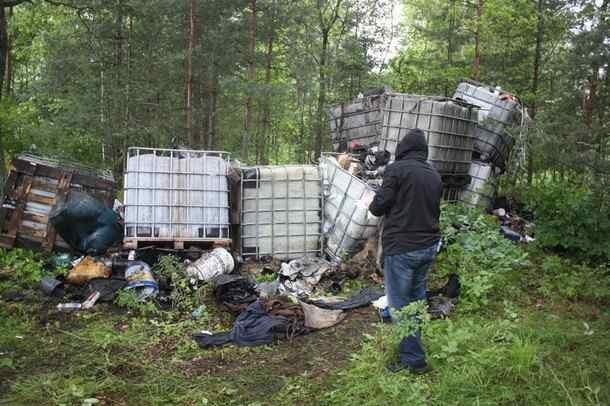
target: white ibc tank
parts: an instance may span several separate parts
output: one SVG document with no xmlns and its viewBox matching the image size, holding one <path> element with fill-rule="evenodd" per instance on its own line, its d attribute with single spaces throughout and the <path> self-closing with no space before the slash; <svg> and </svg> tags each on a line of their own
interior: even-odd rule
<svg viewBox="0 0 610 406">
<path fill-rule="evenodd" d="M 228 154 L 221 152 L 140 148 L 129 148 L 125 171 L 125 239 L 133 241 L 142 240 L 155 241 L 188 241 L 229 239 L 229 188 L 227 174 L 229 169 Z"/>
<path fill-rule="evenodd" d="M 242 198 L 241 211 L 241 251 L 243 259 L 267 257 L 272 257 L 283 260 L 289 260 L 304 256 L 315 256 L 321 254 L 321 179 L 318 166 L 310 165 L 286 165 L 282 166 L 263 166 L 242 168 L 241 175 Z"/>
<path fill-rule="evenodd" d="M 327 156 L 321 159 L 320 164 L 323 173 L 324 189 L 324 233 L 326 244 L 326 253 L 335 260 L 346 260 L 362 250 L 368 238 L 374 236 L 377 231 L 381 218 L 372 215 L 368 210 L 368 202 L 374 193 L 373 189 L 361 180 L 353 176 L 339 166 L 335 158 Z"/>
</svg>

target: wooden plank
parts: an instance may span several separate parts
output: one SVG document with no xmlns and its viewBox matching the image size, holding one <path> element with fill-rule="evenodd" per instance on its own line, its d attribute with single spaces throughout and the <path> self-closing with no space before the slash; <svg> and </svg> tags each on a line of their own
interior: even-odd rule
<svg viewBox="0 0 610 406">
<path fill-rule="evenodd" d="M 32 164 L 31 162 L 20 159 L 13 160 L 13 165 L 18 172 L 32 175 L 35 170 L 38 175 L 59 180 L 60 180 L 65 170 L 61 168 L 52 167 L 41 164 Z M 76 171 L 73 176 L 72 181 L 77 184 L 97 189 L 108 190 L 116 190 L 116 182 L 86 174 L 80 173 Z"/>
<path fill-rule="evenodd" d="M 59 182 L 53 205 L 54 205 L 59 201 L 61 201 L 66 198 L 72 181 L 73 173 L 66 170 Z M 55 244 L 56 236 L 56 231 L 50 221 L 47 223 L 46 236 L 43 247 L 46 251 L 51 252 Z"/>
<path fill-rule="evenodd" d="M 29 193 L 31 186 L 33 178 L 29 175 L 25 175 L 23 179 L 23 183 L 19 186 L 17 191 L 15 195 L 16 201 L 16 206 L 12 213 L 11 217 L 7 226 L 7 234 L 12 240 L 11 246 L 13 245 L 22 219 L 26 202 L 25 198 Z"/>
<path fill-rule="evenodd" d="M 55 198 L 51 197 L 43 196 L 37 194 L 31 193 L 30 192 L 28 197 L 27 195 L 27 201 L 29 202 L 42 204 L 51 207 L 53 207 L 55 203 Z"/>
<path fill-rule="evenodd" d="M 41 243 L 45 240 L 46 236 L 46 229 L 38 229 L 30 227 L 26 225 L 22 225 L 19 229 L 19 235 L 22 236 L 26 236 L 33 240 L 40 241 Z"/>
</svg>

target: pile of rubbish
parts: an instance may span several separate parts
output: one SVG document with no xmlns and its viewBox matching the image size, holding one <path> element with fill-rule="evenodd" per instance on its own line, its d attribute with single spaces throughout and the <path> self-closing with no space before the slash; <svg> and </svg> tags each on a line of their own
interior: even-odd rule
<svg viewBox="0 0 610 406">
<path fill-rule="evenodd" d="M 361 95 L 353 101 L 330 108 L 330 127 L 335 151 L 323 154 L 318 165 L 288 165 L 243 167 L 223 152 L 129 147 L 125 175 L 125 205 L 115 200 L 116 185 L 110 173 L 25 154 L 14 161 L 4 195 L 0 234 L 0 246 L 8 248 L 18 245 L 56 253 L 52 259 L 65 276 L 45 277 L 40 284 L 42 291 L 56 302 L 58 311 L 86 311 L 100 302 L 114 302 L 123 291 L 130 291 L 137 302 L 155 301 L 161 307 L 172 308 L 172 286 L 157 269 L 161 256 L 168 250 L 181 258 L 180 271 L 191 287 L 211 286 L 215 301 L 237 317 L 230 331 L 219 332 L 199 331 L 192 336 L 203 348 L 233 343 L 240 345 L 267 344 L 279 338 L 287 339 L 340 323 L 352 309 L 375 304 L 383 321 L 392 320 L 382 286 L 380 236 L 383 221 L 368 211 L 369 202 L 380 185 L 387 165 L 394 161 L 397 144 L 410 129 L 421 128 L 428 138 L 430 163 L 441 173 L 445 197 L 489 210 L 493 205 L 498 177 L 507 170 L 511 150 L 520 143 L 529 119 L 519 99 L 503 90 L 466 80 L 459 85 L 453 98 L 399 94 L 385 87 Z M 432 318 L 446 318 L 454 309 L 460 297 L 460 276 L 452 274 L 443 288 L 428 292 L 427 299 Z M 501 233 L 516 241 L 531 241 L 533 224 L 503 209 L 493 211 L 501 223 Z M 339 298 L 349 281 L 358 277 L 372 285 Z M 201 303 L 188 311 L 196 319 L 205 309 Z"/>
</svg>

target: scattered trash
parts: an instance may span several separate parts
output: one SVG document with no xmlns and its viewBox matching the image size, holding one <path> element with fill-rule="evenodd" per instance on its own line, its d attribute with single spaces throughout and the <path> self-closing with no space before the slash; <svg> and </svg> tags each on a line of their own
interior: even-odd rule
<svg viewBox="0 0 610 406">
<path fill-rule="evenodd" d="M 41 279 L 40 284 L 41 289 L 47 296 L 56 297 L 58 298 L 63 296 L 65 291 L 64 292 L 63 282 L 53 277 L 47 276 Z"/>
<path fill-rule="evenodd" d="M 529 234 L 533 233 L 535 226 L 534 224 L 515 214 L 509 212 L 503 208 L 497 208 L 491 212 L 501 221 L 500 231 L 506 238 L 512 241 L 530 243 L 536 240 Z"/>
<path fill-rule="evenodd" d="M 109 279 L 103 278 L 95 278 L 90 280 L 87 286 L 89 293 L 97 292 L 100 294 L 99 301 L 108 302 L 112 302 L 116 297 L 119 291 L 127 286 L 127 280 L 115 278 L 114 277 Z"/>
<path fill-rule="evenodd" d="M 331 263 L 320 258 L 305 257 L 293 260 L 288 263 L 283 263 L 281 267 L 280 274 L 279 292 L 294 295 L 301 298 L 310 296 L 319 282 L 326 273 L 335 269 Z"/>
<path fill-rule="evenodd" d="M 132 289 L 136 290 L 140 300 L 145 300 L 150 297 L 154 297 L 158 294 L 159 288 L 158 284 L 154 277 L 148 264 L 142 261 L 134 261 L 130 263 L 125 271 L 125 278 L 127 282 L 126 289 Z"/>
<path fill-rule="evenodd" d="M 191 313 L 191 317 L 194 319 L 198 319 L 203 316 L 206 312 L 207 309 L 205 305 L 200 305 Z"/>
<path fill-rule="evenodd" d="M 251 346 L 268 344 L 272 343 L 275 338 L 287 338 L 308 332 L 303 323 L 295 323 L 295 320 L 282 315 L 272 314 L 266 309 L 265 302 L 258 300 L 248 306 L 237 318 L 231 331 L 213 334 L 207 331 L 200 332 L 193 335 L 194 340 L 203 348 L 214 346 L 221 346 L 232 342 L 241 346 Z"/>
<path fill-rule="evenodd" d="M 263 282 L 256 284 L 255 288 L 259 295 L 264 298 L 273 296 L 277 294 L 279 289 L 280 284 L 279 279 L 275 279 L 277 280 L 267 282 Z"/>
<path fill-rule="evenodd" d="M 232 312 L 238 314 L 244 310 L 249 304 L 257 300 L 257 293 L 254 287 L 254 283 L 245 277 L 238 275 L 231 275 L 221 274 L 213 279 L 212 282 L 214 286 L 214 293 L 217 301 L 223 304 Z"/>
<path fill-rule="evenodd" d="M 187 266 L 186 273 L 194 279 L 206 282 L 221 274 L 228 274 L 234 269 L 235 263 L 233 257 L 230 252 L 223 248 L 218 247 L 208 253 L 205 253 L 201 258 Z"/>
<path fill-rule="evenodd" d="M 57 305 L 57 309 L 60 311 L 64 312 L 71 311 L 79 310 L 82 308 L 82 304 L 73 302 L 71 303 L 62 303 Z"/>
<path fill-rule="evenodd" d="M 104 263 L 89 256 L 87 256 L 78 262 L 70 272 L 66 278 L 65 282 L 74 285 L 83 285 L 93 278 L 109 278 L 112 273 L 111 269 Z"/>
<path fill-rule="evenodd" d="M 449 276 L 447 281 L 443 287 L 434 290 L 430 290 L 426 293 L 428 305 L 428 311 L 432 319 L 441 318 L 446 318 L 455 308 L 459 300 L 459 297 L 461 293 L 461 284 L 459 274 L 452 273 Z"/>
<path fill-rule="evenodd" d="M 385 295 L 383 288 L 371 287 L 366 287 L 361 290 L 349 298 L 341 301 L 337 301 L 325 299 L 321 299 L 309 301 L 310 303 L 322 308 L 336 310 L 348 310 L 357 308 L 367 306 L 376 300 Z"/>
<path fill-rule="evenodd" d="M 51 265 L 55 268 L 67 268 L 71 266 L 73 261 L 77 258 L 76 257 L 67 253 L 63 253 L 61 254 L 53 255 L 50 261 Z"/>
<path fill-rule="evenodd" d="M 92 255 L 102 255 L 112 246 L 122 240 L 123 231 L 119 221 L 119 216 L 110 208 L 105 206 L 103 202 L 83 192 L 71 190 L 66 198 L 59 199 L 49 214 L 49 220 L 59 234 L 71 247 L 80 252 Z"/>
<path fill-rule="evenodd" d="M 94 292 L 89 295 L 89 296 L 82 304 L 81 309 L 88 309 L 92 307 L 93 307 L 100 297 L 100 292 Z"/>
<path fill-rule="evenodd" d="M 344 320 L 347 314 L 341 310 L 334 310 L 324 309 L 311 304 L 308 304 L 304 302 L 299 302 L 303 310 L 305 321 L 305 326 L 312 329 L 322 329 L 334 326 Z"/>
</svg>

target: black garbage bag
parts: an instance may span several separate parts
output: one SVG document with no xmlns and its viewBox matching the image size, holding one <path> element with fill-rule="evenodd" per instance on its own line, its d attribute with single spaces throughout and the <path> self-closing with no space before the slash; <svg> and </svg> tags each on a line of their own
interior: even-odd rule
<svg viewBox="0 0 610 406">
<path fill-rule="evenodd" d="M 119 215 L 107 207 L 99 200 L 86 193 L 77 191 L 70 191 L 66 198 L 58 201 L 49 214 L 49 220 L 61 237 L 74 249 L 82 253 L 90 255 L 100 255 L 104 253 L 113 245 L 123 239 L 123 230 L 119 222 Z"/>
</svg>

